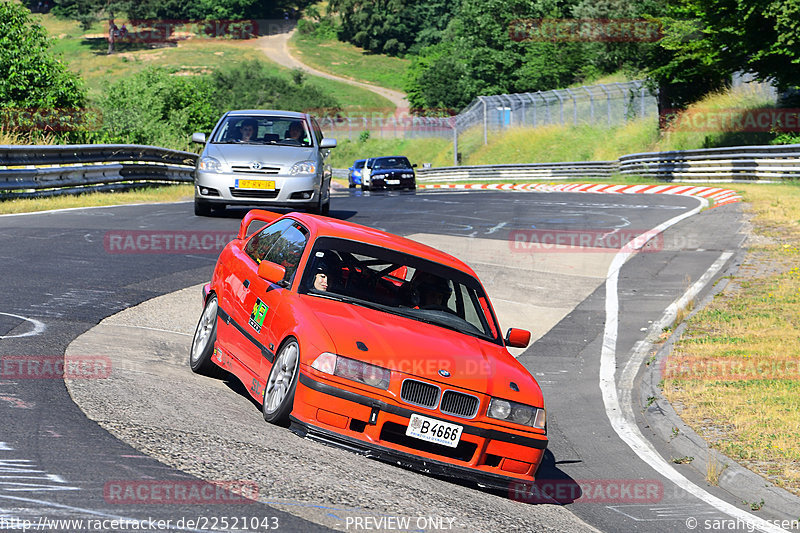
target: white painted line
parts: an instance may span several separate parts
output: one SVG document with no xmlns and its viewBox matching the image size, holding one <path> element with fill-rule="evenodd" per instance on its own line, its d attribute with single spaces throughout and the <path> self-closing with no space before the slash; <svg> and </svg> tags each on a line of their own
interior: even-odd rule
<svg viewBox="0 0 800 533">
<path fill-rule="evenodd" d="M 25 321 L 29 322 L 33 325 L 33 329 L 25 333 L 13 335 L 5 335 L 7 336 L 0 335 L 0 339 L 5 339 L 25 337 L 38 335 L 42 333 L 46 329 L 45 324 L 37 320 L 30 318 L 14 314 L 8 313 L 0 312 L 0 315 L 10 316 Z"/>
<path fill-rule="evenodd" d="M 620 269 L 633 253 L 619 252 L 609 267 L 606 283 L 606 291 L 605 306 L 606 318 L 601 351 L 600 378 L 600 386 L 607 415 L 612 426 L 620 438 L 646 463 L 680 488 L 723 513 L 742 521 L 754 529 L 767 532 L 784 532 L 784 530 L 767 521 L 744 511 L 712 495 L 687 479 L 670 465 L 641 433 L 635 421 L 629 395 L 630 391 L 623 390 L 623 395 L 628 401 L 621 404 L 618 395 L 615 376 L 619 311 L 618 298 L 618 280 Z M 651 238 L 683 220 L 699 212 L 708 202 L 698 197 L 701 204 L 696 208 L 666 221 L 649 232 Z M 622 387 L 626 386 L 627 375 L 623 371 Z M 640 242 L 637 247 L 645 246 L 646 242 Z M 712 267 L 722 259 L 721 257 Z"/>
</svg>

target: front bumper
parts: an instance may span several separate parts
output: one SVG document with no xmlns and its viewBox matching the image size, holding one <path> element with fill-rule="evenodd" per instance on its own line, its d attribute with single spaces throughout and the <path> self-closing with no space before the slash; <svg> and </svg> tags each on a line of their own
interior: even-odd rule
<svg viewBox="0 0 800 533">
<path fill-rule="evenodd" d="M 416 188 L 416 182 L 415 177 L 407 178 L 402 178 L 395 176 L 391 176 L 379 175 L 378 177 L 371 176 L 369 180 L 368 186 L 375 189 L 380 188 L 384 188 L 388 189 L 393 188 Z"/>
<path fill-rule="evenodd" d="M 197 170 L 195 174 L 195 198 L 209 203 L 224 204 L 261 204 L 279 207 L 311 207 L 319 204 L 319 197 L 322 187 L 322 177 L 314 175 L 287 176 L 283 175 L 251 175 L 243 173 L 225 173 L 205 172 Z M 237 180 L 244 180 L 275 181 L 275 189 L 238 189 L 236 186 Z"/>
<path fill-rule="evenodd" d="M 503 490 L 515 483 L 532 483 L 549 441 L 545 435 L 490 427 L 476 420 L 443 419 L 437 414 L 379 400 L 316 379 L 301 371 L 292 416 L 293 430 L 300 435 L 322 441 L 370 457 L 422 471 L 473 482 Z M 464 429 L 458 447 L 452 448 L 404 436 L 405 430 L 413 413 L 462 425 Z"/>
</svg>

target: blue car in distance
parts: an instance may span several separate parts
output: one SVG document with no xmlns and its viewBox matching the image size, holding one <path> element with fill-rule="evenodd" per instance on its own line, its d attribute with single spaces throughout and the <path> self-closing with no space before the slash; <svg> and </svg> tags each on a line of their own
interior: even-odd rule
<svg viewBox="0 0 800 533">
<path fill-rule="evenodd" d="M 362 184 L 362 172 L 366 159 L 359 159 L 354 161 L 353 165 L 349 169 L 348 177 L 349 183 L 349 187 L 352 188 Z"/>
</svg>

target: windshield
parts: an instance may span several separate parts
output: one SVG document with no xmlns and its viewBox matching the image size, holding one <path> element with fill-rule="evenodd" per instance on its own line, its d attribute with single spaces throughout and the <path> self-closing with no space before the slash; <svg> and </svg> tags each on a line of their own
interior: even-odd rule
<svg viewBox="0 0 800 533">
<path fill-rule="evenodd" d="M 366 160 L 357 160 L 359 161 L 355 161 L 354 166 L 355 169 L 362 169 L 364 166 L 366 162 Z"/>
<path fill-rule="evenodd" d="M 490 311 L 487 299 L 478 280 L 464 272 L 393 250 L 342 239 L 323 237 L 317 240 L 305 269 L 299 292 L 372 308 L 450 329 L 501 344 L 495 318 Z"/>
<path fill-rule="evenodd" d="M 216 133 L 212 142 L 220 144 L 240 143 L 251 144 L 272 144 L 288 146 L 298 146 L 307 147 L 311 146 L 311 137 L 307 126 L 304 120 L 287 117 L 269 116 L 253 116 L 237 115 L 227 117 Z"/>
<path fill-rule="evenodd" d="M 386 157 L 384 158 L 379 158 L 375 160 L 374 169 L 403 169 L 412 168 L 407 158 L 403 157 Z"/>
</svg>

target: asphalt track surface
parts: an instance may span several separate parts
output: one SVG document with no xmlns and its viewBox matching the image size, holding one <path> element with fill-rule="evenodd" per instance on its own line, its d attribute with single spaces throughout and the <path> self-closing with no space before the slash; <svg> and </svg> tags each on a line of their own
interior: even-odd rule
<svg viewBox="0 0 800 533">
<path fill-rule="evenodd" d="M 534 334 L 539 339 L 518 357 L 542 383 L 548 407 L 550 448 L 537 477 L 560 489 L 558 502 L 543 501 L 534 494 L 516 494 L 517 499 L 439 480 L 303 441 L 283 429 L 266 425 L 244 391 L 222 381 L 209 385 L 208 396 L 226 393 L 240 398 L 236 406 L 220 405 L 217 420 L 243 416 L 255 437 L 273 430 L 287 446 L 310 451 L 301 468 L 282 464 L 283 456 L 257 458 L 295 476 L 324 480 L 328 489 L 325 495 L 299 491 L 295 500 L 260 498 L 270 503 L 238 503 L 220 496 L 211 502 L 158 505 L 114 501 L 115 482 L 168 481 L 203 487 L 195 476 L 167 465 L 181 465 L 186 456 L 171 452 L 171 441 L 181 440 L 180 433 L 153 435 L 148 455 L 116 438 L 89 418 L 73 403 L 62 379 L 0 378 L 0 529 L 15 530 L 13 520 L 55 518 L 167 520 L 231 517 L 268 519 L 283 531 L 346 529 L 343 516 L 435 516 L 457 519 L 453 531 L 517 530 L 689 531 L 690 520 L 728 520 L 716 529 L 748 531 L 746 524 L 730 523 L 730 516 L 679 489 L 661 473 L 636 456 L 611 427 L 598 384 L 605 318 L 606 284 L 589 270 L 571 278 L 554 254 L 556 267 L 538 273 L 540 282 L 527 287 L 535 319 L 547 314 L 548 300 L 558 320 Z M 0 304 L 0 354 L 5 359 L 26 356 L 61 358 L 71 342 L 106 318 L 145 301 L 208 281 L 215 258 L 214 254 L 114 253 L 104 241 L 110 231 L 235 232 L 244 210 L 232 210 L 217 218 L 194 218 L 189 203 L 76 210 L 0 218 L 0 257 L 3 265 L 4 297 Z M 625 228 L 644 231 L 697 207 L 697 200 L 685 197 L 481 192 L 347 194 L 334 198 L 331 215 L 403 235 L 418 236 L 480 256 L 474 242 L 508 248 L 512 230 L 574 230 L 602 234 Z M 620 270 L 617 363 L 620 370 L 644 332 L 722 253 L 738 251 L 742 241 L 739 205 L 704 211 L 668 229 L 656 252 L 635 254 Z M 199 437 L 205 445 L 226 434 L 226 426 L 203 423 L 200 436 L 186 432 L 183 445 L 191 448 Z M 688 465 L 676 465 L 682 475 L 722 499 L 741 507 L 741 503 L 708 484 Z M 219 462 L 198 473 L 205 479 L 254 479 L 253 471 L 233 477 Z M 474 264 L 487 286 L 503 286 L 516 272 L 496 264 L 494 280 Z M 607 265 L 614 254 L 596 250 L 585 260 Z M 192 422 L 192 396 L 165 410 L 186 410 L 186 418 Z M 614 495 L 607 490 L 636 490 L 636 483 L 650 493 Z M 119 435 L 125 433 L 126 419 L 115 420 Z M 207 522 L 182 530 L 212 530 Z M 575 487 L 596 488 L 596 495 L 583 494 Z M 389 499 L 392 493 L 408 495 L 408 501 Z M 653 444 L 669 458 L 669 450 L 658 441 Z M 224 451 L 235 466 L 237 450 Z M 360 470 L 350 478 L 342 466 Z M 169 323 L 169 310 L 160 318 Z M 576 301 L 570 310 L 564 301 Z"/>
</svg>

